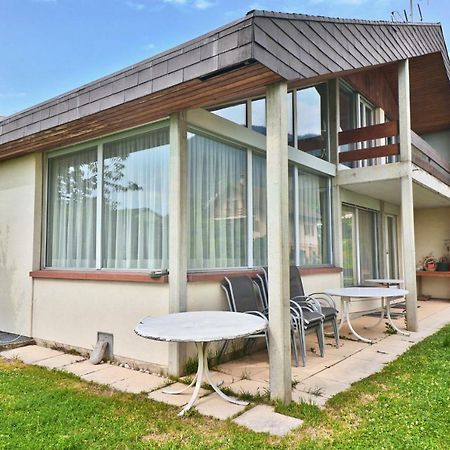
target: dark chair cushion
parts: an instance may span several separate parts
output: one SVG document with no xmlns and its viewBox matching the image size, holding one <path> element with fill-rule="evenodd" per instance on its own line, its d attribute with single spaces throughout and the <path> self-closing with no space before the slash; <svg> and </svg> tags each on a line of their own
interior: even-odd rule
<svg viewBox="0 0 450 450">
<path fill-rule="evenodd" d="M 331 307 L 323 306 L 320 308 L 322 309 L 322 313 L 325 317 L 325 320 L 334 318 L 337 316 L 338 312 L 335 308 Z"/>
</svg>

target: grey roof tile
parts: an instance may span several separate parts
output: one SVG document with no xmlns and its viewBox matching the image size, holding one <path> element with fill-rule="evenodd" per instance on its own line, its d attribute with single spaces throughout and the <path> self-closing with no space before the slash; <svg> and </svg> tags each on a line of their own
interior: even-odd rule
<svg viewBox="0 0 450 450">
<path fill-rule="evenodd" d="M 448 74 L 450 74 L 450 64 L 441 27 L 437 24 L 411 24 L 334 18 L 264 11 L 252 11 L 244 17 L 213 31 L 150 58 L 9 117 L 1 121 L 0 136 L 2 142 L 8 142 L 101 111 L 178 84 L 247 62 L 256 61 L 288 80 L 304 78 L 355 68 L 359 68 L 440 51 Z"/>
</svg>

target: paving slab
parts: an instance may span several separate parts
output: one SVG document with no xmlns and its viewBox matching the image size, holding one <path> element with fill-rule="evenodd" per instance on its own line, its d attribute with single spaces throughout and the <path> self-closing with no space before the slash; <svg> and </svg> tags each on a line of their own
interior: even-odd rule
<svg viewBox="0 0 450 450">
<path fill-rule="evenodd" d="M 307 393 L 318 396 L 330 397 L 336 394 L 349 388 L 350 387 L 350 383 L 344 381 L 340 381 L 332 380 L 319 376 L 315 376 L 311 378 L 303 381 L 295 386 L 295 390 L 301 391 Z"/>
<path fill-rule="evenodd" d="M 354 357 L 361 360 L 370 361 L 376 361 L 385 364 L 390 362 L 397 358 L 397 354 L 382 349 L 372 348 L 367 348 L 356 354 Z"/>
<path fill-rule="evenodd" d="M 168 384 L 169 380 L 166 378 L 155 375 L 143 373 L 135 371 L 131 371 L 128 369 L 130 373 L 129 377 L 124 379 L 113 382 L 110 385 L 111 388 L 122 391 L 131 393 L 135 393 L 150 392 L 154 390 L 158 389 Z"/>
<path fill-rule="evenodd" d="M 222 386 L 226 386 L 238 380 L 233 376 L 232 375 L 217 371 L 211 371 L 208 373 L 210 373 L 212 380 L 214 383 L 219 384 L 219 382 Z"/>
<path fill-rule="evenodd" d="M 94 382 L 99 384 L 110 385 L 113 383 L 129 378 L 133 375 L 133 371 L 119 366 L 107 365 L 106 369 L 93 372 L 82 375 L 79 377 L 87 381 Z"/>
<path fill-rule="evenodd" d="M 329 399 L 330 398 L 322 395 L 316 395 L 295 389 L 292 392 L 292 401 L 299 403 L 306 403 L 315 405 L 322 408 Z"/>
<path fill-rule="evenodd" d="M 280 436 L 284 436 L 292 430 L 302 425 L 303 421 L 299 419 L 283 415 L 275 412 L 273 407 L 265 405 L 258 405 L 233 420 L 237 424 L 248 428 L 256 432 L 262 432 Z"/>
<path fill-rule="evenodd" d="M 73 375 L 81 376 L 98 371 L 106 370 L 108 368 L 113 366 L 106 364 L 102 364 L 94 365 L 87 360 L 79 362 L 62 367 L 61 370 L 75 374 Z"/>
<path fill-rule="evenodd" d="M 357 359 L 355 355 L 321 372 L 320 376 L 324 378 L 341 382 L 353 383 L 354 382 L 362 379 L 380 370 L 384 367 L 383 363 L 378 361 Z"/>
<path fill-rule="evenodd" d="M 223 399 L 219 397 L 219 395 L 215 393 L 212 393 L 198 400 L 194 406 L 200 414 L 213 417 L 221 420 L 225 420 L 238 414 L 245 410 L 246 406 L 234 404 Z"/>
<path fill-rule="evenodd" d="M 240 395 L 245 394 L 249 394 L 253 396 L 258 396 L 256 395 L 263 396 L 269 392 L 269 382 L 263 382 L 251 379 L 252 380 L 246 379 L 244 380 L 240 380 L 231 384 L 228 386 L 235 394 Z"/>
<path fill-rule="evenodd" d="M 44 359 L 36 362 L 35 364 L 41 366 L 46 367 L 50 369 L 60 369 L 66 366 L 73 364 L 77 362 L 83 361 L 86 359 L 83 357 L 78 355 L 68 354 L 63 354 L 52 357 Z"/>
<path fill-rule="evenodd" d="M 17 358 L 26 364 L 33 364 L 39 361 L 56 356 L 62 355 L 65 353 L 45 347 L 35 345 L 31 345 L 27 346 L 5 351 L 0 353 L 0 355 L 8 359 L 13 359 Z"/>
<path fill-rule="evenodd" d="M 161 391 L 165 390 L 165 389 L 174 391 L 182 389 L 187 385 L 178 382 L 164 388 L 153 391 L 148 394 L 148 398 L 154 400 L 164 403 L 181 407 L 188 403 L 191 397 L 193 390 L 193 388 L 188 389 L 185 393 L 176 395 L 166 394 Z M 203 397 L 211 392 L 201 388 L 199 392 L 199 397 Z"/>
</svg>

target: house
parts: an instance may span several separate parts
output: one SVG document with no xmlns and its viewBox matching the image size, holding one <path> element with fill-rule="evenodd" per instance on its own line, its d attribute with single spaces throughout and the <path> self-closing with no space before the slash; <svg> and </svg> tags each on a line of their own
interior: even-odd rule
<svg viewBox="0 0 450 450">
<path fill-rule="evenodd" d="M 407 289 L 407 322 L 409 330 L 417 330 L 416 263 L 431 250 L 439 257 L 450 230 L 450 64 L 440 24 L 348 20 L 251 10 L 245 17 L 161 54 L 2 120 L 0 126 L 0 330 L 32 336 L 38 341 L 91 350 L 99 332 L 113 334 L 115 357 L 139 362 L 155 369 L 180 374 L 186 357 L 185 349 L 177 345 L 146 341 L 135 336 L 132 329 L 141 317 L 185 310 L 223 309 L 227 306 L 219 285 L 226 273 L 254 274 L 261 265 L 269 265 L 271 308 L 271 388 L 273 397 L 286 399 L 291 389 L 287 268 L 291 261 L 300 267 L 308 291 L 359 283 L 376 276 L 402 277 Z M 448 278 L 424 280 L 424 290 L 438 297 L 450 297 Z"/>
</svg>

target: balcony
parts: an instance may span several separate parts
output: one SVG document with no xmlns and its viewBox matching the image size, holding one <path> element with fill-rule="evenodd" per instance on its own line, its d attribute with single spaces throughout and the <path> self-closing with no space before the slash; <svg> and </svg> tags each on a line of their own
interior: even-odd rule
<svg viewBox="0 0 450 450">
<path fill-rule="evenodd" d="M 343 131 L 339 133 L 339 144 L 340 148 L 339 157 L 339 163 L 346 165 L 351 168 L 357 168 L 370 166 L 387 164 L 399 161 L 400 152 L 397 121 L 392 121 L 381 124 L 349 130 Z M 444 183 L 450 186 L 450 163 L 443 158 L 434 148 L 413 131 L 411 131 L 412 151 L 412 161 L 414 164 Z"/>
</svg>

